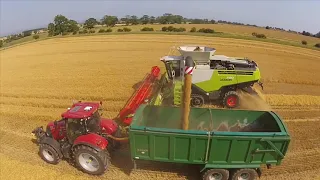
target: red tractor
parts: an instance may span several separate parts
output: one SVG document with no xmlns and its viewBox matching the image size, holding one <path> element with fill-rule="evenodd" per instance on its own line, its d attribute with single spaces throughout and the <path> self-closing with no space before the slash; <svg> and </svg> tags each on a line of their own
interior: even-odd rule
<svg viewBox="0 0 320 180">
<path fill-rule="evenodd" d="M 84 172 L 89 174 L 98 175 L 103 174 L 109 164 L 110 159 L 108 151 L 117 147 L 120 143 L 120 141 L 126 141 L 128 137 L 120 138 L 122 129 L 126 129 L 132 120 L 132 116 L 140 104 L 147 103 L 153 98 L 153 93 L 157 88 L 156 84 L 160 71 L 159 67 L 155 66 L 145 77 L 141 85 L 128 101 L 125 106 L 120 112 L 117 118 L 120 121 L 119 126 L 114 120 L 101 118 L 100 109 L 100 105 L 103 103 L 83 102 L 79 102 L 75 104 L 65 112 L 61 114 L 62 119 L 54 122 L 49 122 L 44 132 L 43 127 L 38 127 L 31 132 L 36 136 L 39 147 L 39 154 L 43 160 L 51 164 L 58 164 L 62 158 L 74 160 L 78 168 Z"/>
<path fill-rule="evenodd" d="M 99 103 L 80 102 L 75 104 L 61 115 L 63 119 L 53 122 L 49 122 L 44 132 L 43 127 L 39 127 L 31 132 L 35 135 L 39 144 L 39 153 L 42 159 L 48 163 L 57 165 L 62 158 L 70 159 L 74 160 L 77 167 L 84 172 L 89 174 L 98 175 L 103 174 L 109 165 L 110 161 L 109 153 L 107 149 L 109 141 L 108 140 L 108 135 L 115 135 L 119 129 L 117 124 L 112 120 L 101 118 L 101 115 L 99 111 L 100 105 Z"/>
</svg>

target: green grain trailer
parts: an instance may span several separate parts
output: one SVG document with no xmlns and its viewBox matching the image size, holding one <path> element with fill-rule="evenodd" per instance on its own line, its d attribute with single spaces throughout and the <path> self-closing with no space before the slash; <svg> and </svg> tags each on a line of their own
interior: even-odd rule
<svg viewBox="0 0 320 180">
<path fill-rule="evenodd" d="M 239 110 L 196 108 L 191 108 L 189 118 L 189 130 L 181 130 L 181 109 L 178 107 L 170 107 L 146 105 L 141 105 L 136 112 L 129 130 L 130 149 L 134 164 L 136 164 L 136 160 L 144 160 L 168 162 L 194 164 L 199 165 L 204 180 L 219 179 L 249 179 L 247 180 L 255 179 L 261 175 L 260 166 L 266 164 L 268 168 L 272 165 L 280 165 L 288 149 L 290 138 L 289 134 L 285 125 L 277 114 L 271 111 L 257 111 Z"/>
</svg>

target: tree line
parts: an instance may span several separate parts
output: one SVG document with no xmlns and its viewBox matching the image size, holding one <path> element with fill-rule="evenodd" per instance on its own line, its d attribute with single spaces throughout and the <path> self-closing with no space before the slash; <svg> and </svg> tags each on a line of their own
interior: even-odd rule
<svg viewBox="0 0 320 180">
<path fill-rule="evenodd" d="M 83 33 L 93 31 L 92 29 L 97 25 L 103 25 L 109 27 L 113 27 L 117 24 L 134 25 L 143 24 L 141 25 L 150 24 L 187 24 L 185 23 L 194 24 L 214 24 L 218 23 L 238 25 L 258 27 L 257 25 L 240 23 L 221 20 L 208 19 L 192 18 L 187 18 L 182 16 L 169 13 L 166 13 L 161 16 L 156 17 L 154 16 L 144 15 L 141 17 L 134 15 L 127 15 L 121 18 L 111 15 L 105 15 L 100 19 L 92 18 L 92 17 L 86 20 L 83 25 L 84 29 L 83 31 L 80 31 L 80 26 L 78 22 L 74 20 L 68 18 L 63 15 L 59 14 L 54 17 L 53 22 L 49 23 L 47 27 L 48 32 L 48 36 L 66 35 L 71 34 Z M 23 37 L 30 36 L 39 29 L 35 29 L 33 30 L 29 30 L 21 33 L 8 36 L 6 40 L 4 40 L 6 43 L 23 38 Z M 320 38 L 320 30 L 316 35 L 306 31 L 301 32 L 297 32 L 292 30 L 288 30 L 287 32 L 295 33 L 300 34 L 307 36 L 315 37 Z M 283 28 L 271 27 L 272 26 L 267 26 L 263 28 L 285 31 Z M 35 40 L 40 37 L 35 35 L 34 35 Z M 3 45 L 3 41 L 0 41 L 0 45 Z M 106 31 L 110 31 L 110 28 L 109 29 Z M 178 28 L 177 31 L 172 32 L 178 32 Z"/>
<path fill-rule="evenodd" d="M 92 29 L 97 25 L 104 25 L 108 27 L 112 27 L 117 24 L 134 25 L 143 24 L 141 25 L 148 24 L 183 24 L 187 23 L 194 24 L 213 24 L 220 23 L 246 26 L 259 27 L 259 26 L 252 24 L 246 24 L 242 23 L 219 20 L 217 21 L 213 19 L 186 18 L 182 16 L 169 13 L 166 13 L 161 16 L 155 17 L 156 16 L 143 15 L 142 17 L 138 17 L 135 15 L 126 15 L 125 17 L 119 18 L 116 16 L 109 15 L 105 15 L 99 20 L 92 18 L 87 19 L 84 23 L 84 28 L 88 29 Z M 76 21 L 67 19 L 64 15 L 58 15 L 54 17 L 54 22 L 48 25 L 49 36 L 62 35 L 79 31 L 79 26 L 76 25 L 78 24 Z M 316 35 L 306 31 L 300 32 L 294 31 L 289 29 L 288 32 L 300 34 L 307 36 L 315 37 L 320 38 L 320 30 Z M 276 27 L 266 26 L 265 29 L 273 29 L 277 30 L 286 31 L 285 29 Z"/>
<path fill-rule="evenodd" d="M 144 15 L 140 18 L 134 15 L 127 15 L 121 19 L 116 16 L 108 15 L 103 16 L 102 19 L 98 20 L 94 18 L 90 18 L 85 21 L 83 25 L 85 29 L 91 29 L 95 27 L 93 26 L 100 25 L 104 25 L 108 27 L 112 27 L 118 24 L 132 25 L 145 24 L 183 24 L 188 22 L 192 24 L 214 24 L 217 22 L 211 18 L 211 20 L 207 19 L 191 19 L 185 18 L 180 15 L 175 15 L 167 13 L 162 16 L 157 17 L 146 15 Z M 69 19 L 62 15 L 56 15 L 52 23 L 48 24 L 48 30 L 49 36 L 64 35 L 70 33 L 75 33 L 79 31 L 78 23 L 73 20 L 69 20 Z"/>
</svg>

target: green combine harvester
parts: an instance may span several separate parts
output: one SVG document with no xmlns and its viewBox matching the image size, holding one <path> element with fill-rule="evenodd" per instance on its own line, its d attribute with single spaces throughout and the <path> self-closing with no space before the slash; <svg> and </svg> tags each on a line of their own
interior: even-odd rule
<svg viewBox="0 0 320 180">
<path fill-rule="evenodd" d="M 182 91 L 185 69 L 184 62 L 186 57 L 191 57 L 196 65 L 193 70 L 191 102 L 191 106 L 196 107 L 200 107 L 205 104 L 215 101 L 227 108 L 236 108 L 240 106 L 240 101 L 238 91 L 241 90 L 249 94 L 258 95 L 252 88 L 255 83 L 259 84 L 263 88 L 262 84 L 260 81 L 261 77 L 259 69 L 255 62 L 246 58 L 240 58 L 230 57 L 223 55 L 215 55 L 216 49 L 204 46 L 190 45 L 192 46 L 181 46 L 176 49 L 180 52 L 180 56 L 170 55 L 159 58 L 164 64 L 167 72 L 163 74 L 159 84 L 161 87 L 161 98 L 157 96 L 157 100 L 152 104 L 160 104 L 160 98 L 170 103 L 171 105 L 180 106 L 182 99 Z"/>
</svg>

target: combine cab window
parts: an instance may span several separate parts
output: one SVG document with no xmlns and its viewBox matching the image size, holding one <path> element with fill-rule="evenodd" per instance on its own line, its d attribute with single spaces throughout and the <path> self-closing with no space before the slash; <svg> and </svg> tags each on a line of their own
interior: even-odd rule
<svg viewBox="0 0 320 180">
<path fill-rule="evenodd" d="M 169 61 L 165 63 L 166 68 L 169 78 L 172 79 L 174 75 L 174 77 L 180 77 L 180 61 Z"/>
</svg>

